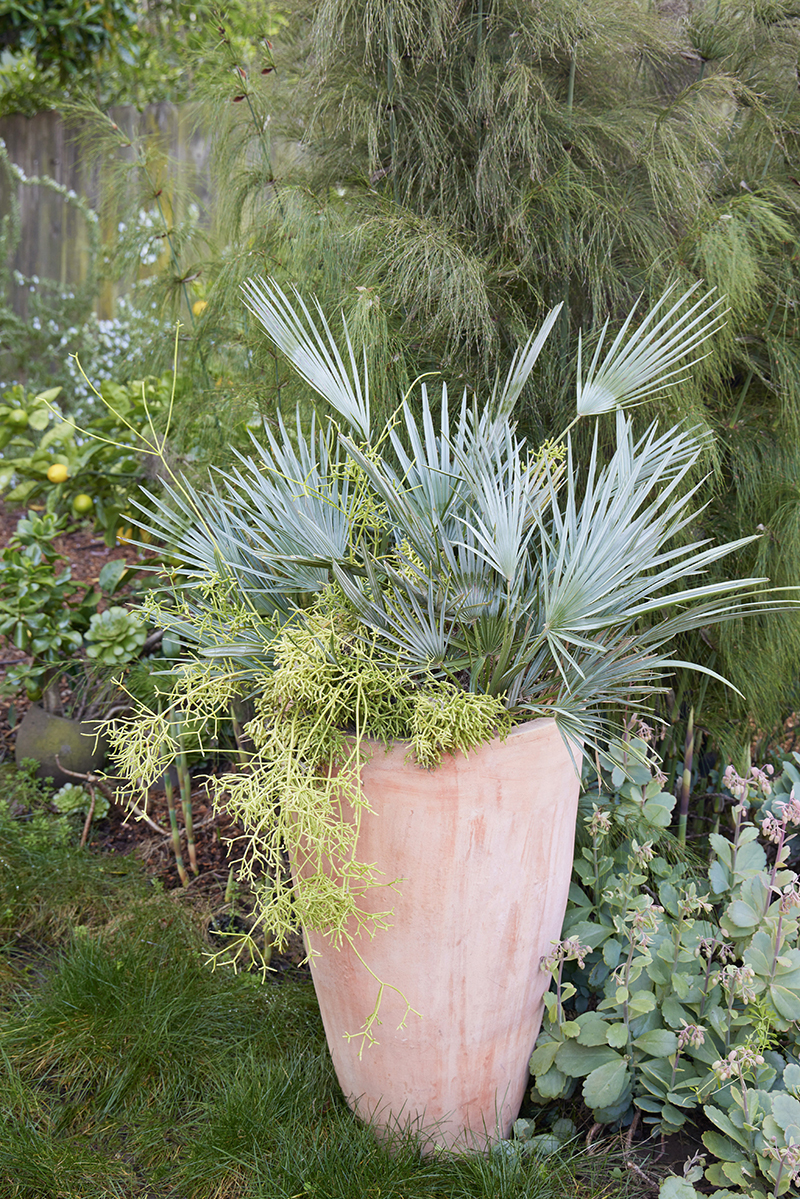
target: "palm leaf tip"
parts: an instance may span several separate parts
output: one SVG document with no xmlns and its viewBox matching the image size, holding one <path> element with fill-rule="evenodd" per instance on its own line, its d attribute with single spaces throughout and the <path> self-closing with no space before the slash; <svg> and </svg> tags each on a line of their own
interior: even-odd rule
<svg viewBox="0 0 800 1199">
<path fill-rule="evenodd" d="M 724 297 L 714 297 L 714 288 L 706 293 L 685 311 L 679 313 L 701 284 L 697 283 L 681 295 L 669 310 L 660 315 L 676 285 L 671 286 L 649 311 L 640 325 L 626 340 L 635 312 L 634 306 L 603 360 L 599 362 L 608 324 L 604 326 L 585 379 L 582 378 L 582 339 L 579 333 L 577 399 L 577 416 L 595 416 L 637 403 L 686 377 L 685 372 L 705 355 L 698 355 L 682 363 L 721 327 L 728 309 L 724 308 Z"/>
<path fill-rule="evenodd" d="M 332 333 L 319 302 L 315 300 L 316 320 L 295 288 L 296 307 L 274 279 L 247 279 L 242 285 L 245 305 L 265 329 L 272 342 L 286 357 L 300 376 L 332 406 L 366 441 L 370 438 L 370 404 L 366 362 L 363 383 L 359 375 L 356 358 L 345 319 L 342 315 L 347 364 Z"/>
</svg>

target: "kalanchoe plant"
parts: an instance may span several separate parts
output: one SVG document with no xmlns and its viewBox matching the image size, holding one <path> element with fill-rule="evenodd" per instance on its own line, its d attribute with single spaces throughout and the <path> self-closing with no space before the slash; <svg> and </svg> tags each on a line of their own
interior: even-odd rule
<svg viewBox="0 0 800 1199">
<path fill-rule="evenodd" d="M 616 412 L 617 449 L 604 463 L 597 439 L 585 470 L 575 460 L 568 430 L 555 444 L 529 446 L 517 435 L 512 412 L 559 313 L 555 309 L 516 356 L 509 374 L 482 408 L 467 393 L 454 405 L 444 384 L 436 412 L 423 382 L 415 407 L 406 396 L 388 425 L 372 426 L 369 386 L 345 329 L 340 349 L 322 313 L 263 280 L 246 286 L 247 304 L 296 371 L 329 406 L 332 416 L 278 429 L 203 495 L 174 474 L 156 517 L 141 526 L 169 544 L 182 565 L 175 574 L 176 604 L 155 616 L 193 650 L 171 699 L 175 709 L 212 718 L 239 696 L 256 696 L 250 769 L 225 783 L 228 803 L 252 834 L 255 849 L 270 871 L 267 924 L 279 941 L 293 917 L 337 939 L 368 921 L 358 896 L 376 881 L 368 867 L 354 861 L 355 829 L 338 815 L 342 795 L 359 812 L 362 738 L 408 737 L 420 762 L 432 767 L 443 753 L 465 750 L 518 720 L 552 716 L 577 750 L 605 739 L 616 712 L 633 697 L 650 695 L 674 665 L 670 646 L 678 633 L 763 609 L 761 578 L 712 585 L 700 579 L 709 564 L 745 544 L 714 545 L 695 530 L 693 479 L 710 440 L 701 430 L 651 428 L 638 437 L 623 409 L 683 377 L 681 364 L 720 326 L 720 301 L 691 295 L 662 299 L 634 330 L 633 313 L 605 355 L 601 341 L 586 372 L 579 363 L 576 421 Z M 116 740 L 119 769 L 147 781 L 160 775 L 179 749 L 165 714 L 143 712 L 140 723 L 119 728 Z M 302 854 L 312 880 L 294 898 L 284 863 L 287 842 Z M 333 887 L 324 862 L 332 861 L 340 884 Z"/>
<path fill-rule="evenodd" d="M 686 863 L 670 861 L 664 827 L 676 798 L 661 792 L 655 761 L 647 780 L 643 744 L 630 739 L 617 743 L 611 754 L 600 758 L 601 780 L 590 779 L 582 800 L 586 841 L 577 857 L 562 941 L 541 964 L 554 975 L 555 988 L 546 999 L 547 1015 L 531 1060 L 534 1099 L 541 1104 L 579 1092 L 599 1124 L 620 1124 L 642 1119 L 666 1133 L 677 1131 L 701 1109 L 714 1128 L 701 1136 L 709 1157 L 704 1172 L 718 1199 L 794 1194 L 800 1159 L 800 951 L 798 944 L 800 877 L 787 867 L 790 840 L 800 823 L 800 802 L 780 787 L 784 799 L 765 812 L 772 790 L 771 775 L 757 767 L 743 780 L 731 767 L 724 775 L 732 806 L 730 835 L 711 834 L 714 858 L 704 879 L 693 878 Z M 619 761 L 633 754 L 640 759 L 632 768 L 636 781 L 621 778 Z M 698 1192 L 685 1180 L 681 1189 L 663 1192 L 687 1198 Z"/>
</svg>

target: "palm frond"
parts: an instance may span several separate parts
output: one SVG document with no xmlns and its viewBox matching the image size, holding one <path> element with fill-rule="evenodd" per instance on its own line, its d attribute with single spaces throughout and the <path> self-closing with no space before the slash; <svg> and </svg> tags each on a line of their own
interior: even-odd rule
<svg viewBox="0 0 800 1199">
<path fill-rule="evenodd" d="M 368 380 L 365 374 L 362 382 L 344 317 L 344 339 L 349 367 L 342 356 L 318 300 L 314 302 L 320 328 L 297 290 L 293 289 L 302 317 L 297 312 L 284 292 L 274 280 L 248 279 L 242 285 L 246 306 L 265 328 L 273 342 L 286 356 L 303 379 L 308 383 L 367 441 L 370 435 L 370 405 Z"/>
<path fill-rule="evenodd" d="M 679 312 L 700 286 L 699 281 L 691 287 L 657 320 L 676 285 L 672 285 L 650 310 L 636 330 L 625 340 L 635 314 L 635 307 L 629 314 L 602 362 L 600 356 L 608 326 L 606 321 L 585 379 L 582 375 L 582 341 L 580 333 L 578 351 L 577 410 L 579 416 L 595 416 L 634 404 L 682 380 L 689 365 L 676 366 L 717 331 L 725 316 L 724 297 L 712 300 L 713 292 L 706 293 L 685 312 Z"/>
</svg>

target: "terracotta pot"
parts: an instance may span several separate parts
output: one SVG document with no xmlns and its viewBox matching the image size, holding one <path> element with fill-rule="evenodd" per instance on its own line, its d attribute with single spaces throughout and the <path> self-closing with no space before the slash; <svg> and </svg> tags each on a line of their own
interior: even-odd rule
<svg viewBox="0 0 800 1199">
<path fill-rule="evenodd" d="M 540 959 L 560 937 L 571 875 L 579 784 L 575 767 L 552 719 L 540 719 L 515 727 L 504 743 L 497 739 L 468 755 L 450 756 L 433 772 L 406 761 L 408 745 L 398 743 L 388 752 L 375 745 L 362 773 L 363 790 L 375 813 L 363 813 L 357 851 L 358 860 L 376 864 L 388 883 L 400 878 L 400 894 L 380 888 L 368 892 L 365 903 L 374 912 L 394 908 L 390 929 L 358 941 L 358 950 L 379 979 L 402 992 L 422 1018 L 411 1015 L 400 1029 L 405 1002 L 388 986 L 383 995 L 376 1045 L 363 1047 L 345 1034 L 358 1033 L 375 1004 L 377 983 L 346 944 L 337 951 L 322 934 L 308 934 L 314 981 L 337 1077 L 352 1110 L 383 1132 L 409 1127 L 422 1135 L 425 1148 L 481 1149 L 510 1133 L 528 1082 L 528 1062 L 538 1034 L 550 975 L 540 969 Z"/>
<path fill-rule="evenodd" d="M 15 744 L 15 758 L 18 765 L 25 758 L 36 760 L 40 765 L 36 772 L 38 778 L 52 778 L 56 786 L 78 781 L 63 772 L 56 761 L 69 770 L 80 773 L 87 773 L 98 769 L 104 761 L 107 751 L 107 743 L 104 738 L 96 736 L 101 722 L 71 720 L 48 713 L 36 705 L 32 705 L 27 711 L 18 729 Z"/>
</svg>

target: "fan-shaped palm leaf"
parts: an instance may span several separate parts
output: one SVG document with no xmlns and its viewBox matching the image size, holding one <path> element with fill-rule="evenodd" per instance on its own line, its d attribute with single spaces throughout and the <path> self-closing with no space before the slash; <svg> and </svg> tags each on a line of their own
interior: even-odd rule
<svg viewBox="0 0 800 1199">
<path fill-rule="evenodd" d="M 598 365 L 608 325 L 606 321 L 585 379 L 582 378 L 582 339 L 579 333 L 577 397 L 578 416 L 595 416 L 636 403 L 685 377 L 689 364 L 684 360 L 720 328 L 725 315 L 723 298 L 712 299 L 713 292 L 707 293 L 686 311 L 676 316 L 701 284 L 697 283 L 686 292 L 656 321 L 674 288 L 670 288 L 649 312 L 634 333 L 624 341 L 635 315 L 635 307 L 629 314 L 602 362 Z"/>
</svg>

